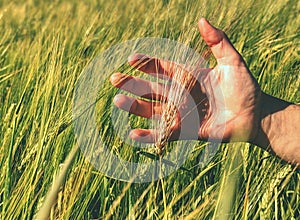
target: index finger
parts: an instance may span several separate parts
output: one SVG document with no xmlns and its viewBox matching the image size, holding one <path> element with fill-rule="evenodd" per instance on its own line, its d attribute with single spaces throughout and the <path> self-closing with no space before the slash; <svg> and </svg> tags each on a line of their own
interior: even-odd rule
<svg viewBox="0 0 300 220">
<path fill-rule="evenodd" d="M 166 78 L 164 77 L 172 78 L 175 72 L 179 70 L 183 72 L 188 73 L 188 71 L 183 68 L 180 64 L 177 64 L 173 62 L 160 59 L 148 56 L 144 54 L 132 54 L 128 59 L 129 64 L 136 69 L 148 74 L 161 78 Z"/>
</svg>

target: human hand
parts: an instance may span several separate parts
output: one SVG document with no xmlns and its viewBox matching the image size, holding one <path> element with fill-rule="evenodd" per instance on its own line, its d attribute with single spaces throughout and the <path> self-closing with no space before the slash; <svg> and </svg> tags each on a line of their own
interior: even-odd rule
<svg viewBox="0 0 300 220">
<path fill-rule="evenodd" d="M 259 124 L 259 114 L 261 90 L 257 82 L 251 74 L 246 65 L 242 57 L 232 45 L 224 32 L 215 28 L 202 18 L 198 23 L 200 34 L 209 47 L 217 61 L 217 65 L 212 69 L 200 69 L 199 76 L 189 89 L 191 97 L 196 104 L 197 108 L 186 110 L 186 106 L 191 106 L 191 103 L 184 103 L 180 106 L 176 106 L 178 112 L 182 112 L 197 111 L 200 121 L 198 126 L 190 126 L 191 130 L 181 130 L 182 120 L 187 120 L 183 114 L 177 114 L 174 121 L 171 126 L 168 141 L 178 140 L 179 135 L 181 139 L 189 139 L 193 138 L 193 128 L 197 128 L 197 135 L 199 140 L 215 140 L 224 142 L 235 141 L 251 141 L 256 135 Z M 163 89 L 169 89 L 164 84 L 147 81 L 139 78 L 120 73 L 116 73 L 111 78 L 111 82 L 115 87 L 120 88 L 136 95 L 149 94 L 142 97 L 151 99 L 147 101 L 119 94 L 115 97 L 114 102 L 116 106 L 133 114 L 144 117 L 150 118 L 154 115 L 161 115 L 166 105 L 166 98 L 161 95 L 166 93 Z M 154 58 L 139 54 L 135 54 L 130 57 L 129 64 L 141 71 L 149 74 L 158 73 L 167 77 L 172 78 L 178 69 L 185 74 L 189 75 L 189 70 L 180 65 L 167 61 Z M 157 142 L 156 131 L 148 129 L 135 129 L 130 132 L 130 137 L 135 140 L 146 142 Z M 153 102 L 151 100 L 159 100 Z"/>
</svg>

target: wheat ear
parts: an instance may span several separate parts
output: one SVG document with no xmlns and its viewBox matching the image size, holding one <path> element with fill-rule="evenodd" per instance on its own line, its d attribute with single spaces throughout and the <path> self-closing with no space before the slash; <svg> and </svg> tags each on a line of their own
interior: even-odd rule
<svg viewBox="0 0 300 220">
<path fill-rule="evenodd" d="M 168 92 L 168 99 L 166 104 L 163 109 L 162 116 L 158 129 L 158 137 L 155 143 L 155 150 L 158 155 L 163 155 L 167 145 L 168 141 L 172 134 L 172 127 L 177 117 L 178 109 L 184 100 L 187 96 L 193 86 L 195 85 L 196 79 L 192 74 L 185 70 L 182 66 L 174 67 L 174 71 L 170 88 Z"/>
</svg>

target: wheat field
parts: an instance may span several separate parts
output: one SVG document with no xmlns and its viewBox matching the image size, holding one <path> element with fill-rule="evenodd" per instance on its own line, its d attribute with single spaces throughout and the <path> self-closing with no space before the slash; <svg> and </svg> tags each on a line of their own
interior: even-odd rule
<svg viewBox="0 0 300 220">
<path fill-rule="evenodd" d="M 39 210 L 43 209 L 48 219 L 300 219 L 300 173 L 290 165 L 254 146 L 245 143 L 225 144 L 221 145 L 216 155 L 206 166 L 200 168 L 198 160 L 202 151 L 203 142 L 199 142 L 183 166 L 190 172 L 179 170 L 162 179 L 146 183 L 124 182 L 107 177 L 92 166 L 77 148 L 72 121 L 72 101 L 76 82 L 84 68 L 99 54 L 111 46 L 127 40 L 145 37 L 156 37 L 172 39 L 186 44 L 200 53 L 207 49 L 197 30 L 197 21 L 202 17 L 206 17 L 211 23 L 225 31 L 237 49 L 242 54 L 263 91 L 280 98 L 300 104 L 300 2 L 296 0 L 264 0 L 260 1 L 228 0 L 222 1 L 196 0 L 132 0 L 108 1 L 100 0 L 74 1 L 2 0 L 0 4 L 0 95 L 1 100 L 0 117 L 0 170 L 0 219 L 35 219 Z M 116 90 L 108 82 L 104 90 L 106 102 L 97 103 L 99 125 L 107 128 L 104 133 L 105 141 L 116 148 L 118 154 L 135 161 L 142 160 L 135 150 L 125 146 L 121 148 L 120 141 L 114 137 L 108 110 Z M 131 116 L 135 126 L 148 125 L 145 120 Z M 46 197 L 55 188 L 52 200 Z M 63 172 L 63 176 L 57 175 Z"/>
</svg>

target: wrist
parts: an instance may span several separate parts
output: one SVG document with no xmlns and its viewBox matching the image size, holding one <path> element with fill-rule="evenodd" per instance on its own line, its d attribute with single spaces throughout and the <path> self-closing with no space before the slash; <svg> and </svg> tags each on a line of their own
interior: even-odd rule
<svg viewBox="0 0 300 220">
<path fill-rule="evenodd" d="M 259 117 L 258 130 L 256 136 L 253 141 L 250 142 L 270 152 L 274 152 L 273 146 L 275 141 L 279 138 L 281 131 L 282 126 L 281 126 L 284 122 L 284 117 L 285 112 L 292 103 L 287 102 L 262 92 L 259 107 L 260 111 L 259 112 Z"/>
<path fill-rule="evenodd" d="M 282 159 L 290 163 L 296 164 L 300 164 L 300 137 L 299 133 L 300 129 L 300 106 L 285 101 L 271 96 L 264 93 L 262 93 L 260 107 L 259 128 L 255 139 L 251 143 L 255 144 L 268 151 L 278 156 Z"/>
</svg>

